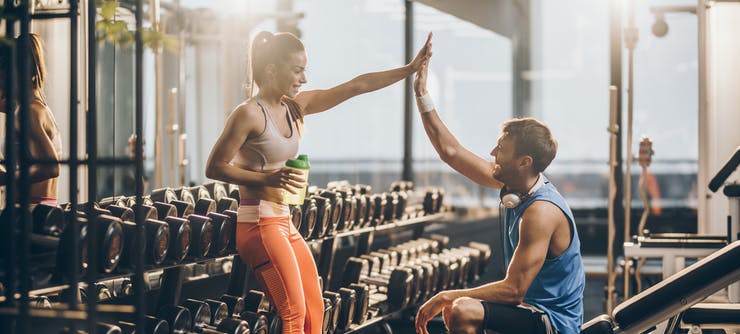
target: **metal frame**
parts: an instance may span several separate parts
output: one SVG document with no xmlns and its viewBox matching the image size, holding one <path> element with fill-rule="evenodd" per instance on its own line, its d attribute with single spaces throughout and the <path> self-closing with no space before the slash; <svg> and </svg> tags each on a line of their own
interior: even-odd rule
<svg viewBox="0 0 740 334">
<path fill-rule="evenodd" d="M 5 163 L 10 172 L 6 174 L 6 209 L 4 213 L 8 221 L 3 232 L 8 236 L 8 259 L 18 258 L 18 265 L 11 260 L 5 262 L 5 300 L 0 311 L 3 316 L 3 333 L 31 333 L 31 318 L 55 318 L 69 323 L 71 331 L 75 333 L 79 325 L 90 329 L 95 328 L 98 318 L 98 312 L 125 312 L 131 307 L 99 306 L 96 294 L 89 294 L 85 310 L 79 305 L 77 291 L 81 278 L 77 271 L 73 271 L 69 281 L 62 285 L 69 290 L 64 296 L 67 308 L 51 310 L 31 310 L 29 296 L 31 290 L 30 235 L 31 237 L 29 178 L 29 167 L 34 164 L 58 163 L 68 165 L 70 172 L 70 184 L 69 191 L 71 218 L 67 228 L 78 229 L 78 173 L 80 166 L 87 166 L 88 200 L 96 200 L 97 170 L 98 165 L 124 165 L 137 164 L 137 200 L 141 202 L 143 190 L 143 162 L 141 134 L 143 129 L 141 100 L 141 46 L 141 15 L 137 15 L 137 83 L 137 100 L 136 127 L 138 138 L 136 145 L 137 154 L 134 160 L 110 158 L 99 159 L 97 155 L 97 103 L 95 94 L 97 53 L 95 31 L 96 8 L 93 1 L 83 2 L 83 9 L 87 9 L 86 15 L 80 12 L 80 0 L 69 0 L 69 8 L 62 12 L 30 14 L 32 1 L 22 1 L 17 6 L 13 0 L 5 0 L 2 17 L 6 22 L 6 35 L 12 39 L 15 35 L 17 23 L 20 27 L 20 39 L 9 47 L 9 63 L 6 69 L 5 90 L 8 96 L 15 96 L 16 88 L 19 101 L 18 116 L 20 128 L 15 129 L 16 117 L 14 112 L 7 112 L 6 125 Z M 27 57 L 16 57 L 16 50 L 26 51 L 30 46 L 28 37 L 31 20 L 61 19 L 66 18 L 70 20 L 70 95 L 69 99 L 70 135 L 69 158 L 56 161 L 45 159 L 31 159 L 27 150 L 17 151 L 16 146 L 23 148 L 29 145 L 29 119 L 31 90 L 29 61 Z M 86 159 L 80 159 L 78 149 L 79 57 L 79 20 L 86 16 L 87 68 Z M 92 237 L 88 239 L 89 266 L 84 281 L 91 287 L 98 279 L 98 255 L 96 238 Z M 137 326 L 144 327 L 144 299 L 136 299 Z M 137 289 L 144 292 L 143 279 L 143 258 L 136 265 Z M 73 268 L 79 267 L 80 257 L 77 247 L 73 247 Z M 87 224 L 88 235 L 96 236 L 96 224 Z M 142 240 L 144 231 L 143 221 L 137 217 L 137 224 Z M 80 242 L 78 234 L 73 233 L 72 242 L 75 246 Z M 8 99 L 5 107 L 8 111 L 12 110 L 13 99 Z M 141 12 L 141 0 L 137 0 L 137 12 Z M 15 179 L 16 164 L 19 168 L 19 178 Z M 19 304 L 15 299 L 15 294 L 20 294 Z M 17 76 L 19 85 L 14 85 Z"/>
</svg>

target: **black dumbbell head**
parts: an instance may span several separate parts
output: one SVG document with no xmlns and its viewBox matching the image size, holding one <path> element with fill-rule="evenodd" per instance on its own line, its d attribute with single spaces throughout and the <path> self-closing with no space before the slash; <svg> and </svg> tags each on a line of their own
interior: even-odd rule
<svg viewBox="0 0 740 334">
<path fill-rule="evenodd" d="M 187 217 L 191 227 L 191 244 L 189 250 L 189 254 L 194 257 L 199 258 L 208 256 L 209 250 L 211 249 L 211 245 L 213 241 L 213 226 L 209 217 L 194 214 Z"/>
<path fill-rule="evenodd" d="M 64 214 L 61 208 L 55 206 L 42 204 L 38 204 L 32 209 L 33 231 L 34 233 L 52 236 L 60 236 L 65 226 Z"/>
<path fill-rule="evenodd" d="M 174 206 L 177 210 L 177 217 L 185 218 L 186 217 L 194 213 L 194 205 L 187 201 L 183 201 L 178 200 L 174 201 L 173 200 L 170 204 Z"/>
<path fill-rule="evenodd" d="M 168 224 L 170 233 L 168 254 L 168 258 L 176 262 L 180 262 L 187 256 L 191 242 L 191 233 L 192 233 L 190 224 L 188 220 L 182 218 L 172 217 L 168 217 L 163 221 Z"/>
<path fill-rule="evenodd" d="M 177 217 L 178 213 L 177 209 L 174 205 L 167 203 L 158 201 L 153 203 L 153 207 L 156 209 L 157 213 L 157 218 L 158 220 L 162 220 L 167 217 L 169 216 L 173 216 Z"/>
<path fill-rule="evenodd" d="M 178 200 L 178 197 L 172 188 L 160 188 L 153 190 L 150 197 L 153 202 L 158 202 L 169 203 L 174 200 Z"/>
<path fill-rule="evenodd" d="M 229 245 L 234 242 L 233 239 L 235 237 L 233 232 L 235 228 L 234 223 L 229 216 L 215 212 L 207 214 L 211 221 L 213 228 L 213 239 L 210 252 L 211 256 L 223 256 L 229 253 Z"/>
</svg>

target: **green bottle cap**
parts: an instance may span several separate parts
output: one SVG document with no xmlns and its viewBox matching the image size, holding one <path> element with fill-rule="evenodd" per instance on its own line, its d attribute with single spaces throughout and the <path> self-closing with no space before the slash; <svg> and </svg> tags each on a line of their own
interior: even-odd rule
<svg viewBox="0 0 740 334">
<path fill-rule="evenodd" d="M 293 168 L 306 170 L 310 169 L 310 165 L 308 162 L 299 158 L 297 159 L 290 159 L 286 161 L 286 166 L 289 167 Z"/>
<path fill-rule="evenodd" d="M 307 154 L 300 154 L 297 158 L 297 159 L 302 160 L 308 162 L 308 158 Z"/>
</svg>

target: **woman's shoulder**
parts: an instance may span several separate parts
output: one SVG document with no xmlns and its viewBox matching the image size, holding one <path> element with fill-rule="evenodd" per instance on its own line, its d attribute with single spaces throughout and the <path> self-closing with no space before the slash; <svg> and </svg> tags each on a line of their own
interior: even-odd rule
<svg viewBox="0 0 740 334">
<path fill-rule="evenodd" d="M 250 98 L 235 107 L 235 109 L 231 112 L 235 115 L 241 117 L 253 118 L 258 116 L 262 118 L 262 111 L 260 105 L 254 99 Z"/>
</svg>

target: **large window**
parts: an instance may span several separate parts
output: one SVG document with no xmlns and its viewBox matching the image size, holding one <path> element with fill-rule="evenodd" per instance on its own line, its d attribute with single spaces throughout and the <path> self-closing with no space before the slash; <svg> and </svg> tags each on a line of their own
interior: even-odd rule
<svg viewBox="0 0 740 334">
<path fill-rule="evenodd" d="M 403 81 L 386 88 L 351 99 L 324 113 L 308 116 L 300 151 L 309 155 L 312 165 L 311 184 L 321 186 L 332 180 L 346 179 L 352 182 L 371 184 L 377 189 L 385 190 L 392 181 L 400 178 L 403 152 Z M 308 57 L 307 76 L 308 82 L 303 89 L 323 89 L 335 86 L 363 73 L 394 68 L 404 65 L 403 42 L 404 7 L 402 2 L 369 0 L 330 0 L 325 1 L 297 0 L 294 4 L 294 11 L 306 13 L 298 26 L 301 31 Z"/>
<path fill-rule="evenodd" d="M 429 30 L 434 32 L 433 45 L 434 54 L 430 64 L 429 88 L 444 122 L 463 145 L 480 156 L 488 158 L 500 132 L 500 123 L 512 116 L 512 47 L 509 39 L 482 28 L 418 3 L 415 7 L 415 45 L 422 44 Z M 471 182 L 440 161 L 436 152 L 429 142 L 414 107 L 413 149 L 415 177 L 419 185 L 442 186 L 447 190 L 453 204 L 465 206 L 487 204 L 493 198 L 492 194 Z"/>
</svg>

